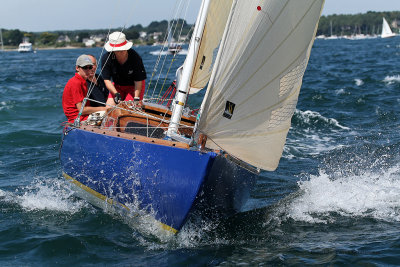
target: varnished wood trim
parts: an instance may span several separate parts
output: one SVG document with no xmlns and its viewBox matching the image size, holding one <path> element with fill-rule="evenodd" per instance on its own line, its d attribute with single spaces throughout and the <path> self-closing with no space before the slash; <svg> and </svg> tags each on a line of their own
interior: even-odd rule
<svg viewBox="0 0 400 267">
<path fill-rule="evenodd" d="M 162 113 L 163 114 L 165 113 L 170 117 L 172 113 L 172 111 L 164 109 L 157 107 L 156 107 L 149 105 L 144 105 L 146 104 L 142 105 L 142 108 L 144 111 L 149 110 Z M 196 117 L 191 116 L 191 117 L 182 116 L 182 120 L 186 120 L 191 122 L 194 123 L 196 122 Z"/>
<path fill-rule="evenodd" d="M 189 148 L 189 145 L 185 143 L 171 141 L 167 140 L 163 140 L 155 138 L 152 138 L 134 134 L 123 133 L 114 131 L 110 131 L 91 126 L 86 125 L 79 128 L 82 130 L 92 132 L 103 135 L 112 136 L 129 140 L 133 140 L 142 142 L 147 143 L 152 143 L 160 145 L 187 149 Z"/>
</svg>

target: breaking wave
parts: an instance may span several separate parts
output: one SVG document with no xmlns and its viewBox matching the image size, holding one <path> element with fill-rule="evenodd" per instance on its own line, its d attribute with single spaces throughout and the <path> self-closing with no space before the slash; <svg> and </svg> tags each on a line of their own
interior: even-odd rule
<svg viewBox="0 0 400 267">
<path fill-rule="evenodd" d="M 322 171 L 318 176 L 312 176 L 307 180 L 297 182 L 300 189 L 300 195 L 293 200 L 288 207 L 287 216 L 297 221 L 303 221 L 311 223 L 328 223 L 334 221 L 337 216 L 331 216 L 334 214 L 342 216 L 359 217 L 367 217 L 385 221 L 396 222 L 400 221 L 400 180 L 400 164 L 381 173 L 375 173 L 371 171 L 366 172 L 360 175 L 350 175 L 346 177 L 331 177 Z"/>
<path fill-rule="evenodd" d="M 83 207 L 87 207 L 86 201 L 76 200 L 73 196 L 73 191 L 67 189 L 67 188 L 63 182 L 57 179 L 41 180 L 36 179 L 32 184 L 22 188 L 18 188 L 13 192 L 0 190 L 0 201 L 5 203 L 18 205 L 24 210 L 29 212 L 32 211 L 45 211 L 43 210 L 51 211 L 64 212 L 73 214 L 79 212 Z"/>
<path fill-rule="evenodd" d="M 314 125 L 319 122 L 323 123 L 327 126 L 330 126 L 334 128 L 337 128 L 345 130 L 349 130 L 351 129 L 347 127 L 340 124 L 336 119 L 332 118 L 327 118 L 322 115 L 318 112 L 309 110 L 305 111 L 296 110 L 295 115 L 296 116 L 300 117 L 302 121 L 306 124 L 310 126 Z"/>
<path fill-rule="evenodd" d="M 399 83 L 400 81 L 400 75 L 395 75 L 393 76 L 386 76 L 384 80 L 382 81 L 388 84 Z"/>
<path fill-rule="evenodd" d="M 342 144 L 338 144 L 333 141 L 337 138 L 337 134 L 345 131 L 349 134 L 350 128 L 342 125 L 334 118 L 327 118 L 317 112 L 308 110 L 304 111 L 296 110 L 292 121 L 293 121 L 292 127 L 289 133 L 286 144 L 284 148 L 284 157 L 288 158 L 297 157 L 302 157 L 301 155 L 319 154 L 319 153 L 339 148 L 345 146 Z"/>
</svg>

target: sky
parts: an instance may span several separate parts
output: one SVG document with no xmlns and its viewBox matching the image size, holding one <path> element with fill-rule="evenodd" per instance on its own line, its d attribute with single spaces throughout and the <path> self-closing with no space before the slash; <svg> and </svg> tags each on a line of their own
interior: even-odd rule
<svg viewBox="0 0 400 267">
<path fill-rule="evenodd" d="M 22 31 L 29 31 L 33 32 L 63 30 L 97 29 L 121 28 L 125 25 L 128 26 L 139 24 L 146 26 L 151 22 L 174 18 L 177 13 L 179 18 L 185 16 L 188 23 L 194 23 L 201 0 L 185 0 L 186 3 L 190 2 L 190 8 L 186 9 L 185 6 L 180 6 L 176 3 L 182 2 L 177 0 L 74 0 L 1 0 L 0 19 L 0 28 L 9 29 L 18 29 Z M 364 13 L 368 11 L 400 11 L 400 0 L 326 0 L 322 15 L 341 14 L 349 14 Z M 245 1 L 258 1 L 256 0 L 242 0 Z"/>
</svg>

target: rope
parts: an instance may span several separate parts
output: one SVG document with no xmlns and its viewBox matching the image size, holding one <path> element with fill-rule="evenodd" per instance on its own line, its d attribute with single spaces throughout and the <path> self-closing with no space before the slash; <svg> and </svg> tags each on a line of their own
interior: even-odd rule
<svg viewBox="0 0 400 267">
<path fill-rule="evenodd" d="M 148 97 L 151 87 L 151 85 L 153 78 L 157 72 L 157 68 L 161 59 L 162 55 L 163 51 L 164 53 L 165 46 L 163 45 L 160 50 L 159 53 L 156 63 L 154 66 L 153 70 L 152 75 L 148 84 L 148 86 L 146 92 L 146 97 Z M 167 33 L 164 37 L 163 43 L 164 45 L 168 38 L 168 36 L 170 29 L 167 28 Z M 178 1 L 176 1 L 175 3 L 175 7 L 174 5 L 173 10 L 177 10 L 176 8 Z M 153 90 L 153 95 L 156 88 L 156 85 Z"/>
</svg>

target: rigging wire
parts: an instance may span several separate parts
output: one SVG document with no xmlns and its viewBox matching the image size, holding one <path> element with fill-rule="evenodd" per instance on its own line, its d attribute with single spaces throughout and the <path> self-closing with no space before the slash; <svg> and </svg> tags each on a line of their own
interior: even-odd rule
<svg viewBox="0 0 400 267">
<path fill-rule="evenodd" d="M 174 36 L 179 23 L 178 17 L 180 16 L 182 17 L 183 10 L 185 9 L 184 1 L 182 0 L 177 0 L 176 5 L 174 6 L 178 6 L 176 9 L 175 14 L 172 20 L 169 20 L 172 22 L 172 26 L 168 30 L 167 28 L 167 33 L 165 38 L 168 38 L 168 34 L 171 34 L 171 29 L 174 29 L 172 33 L 172 36 Z M 169 54 L 167 53 L 166 53 L 162 62 L 161 68 L 159 71 L 157 79 L 155 83 L 151 97 L 152 98 L 154 98 L 154 95 L 156 91 L 158 84 L 161 78 L 162 72 L 164 68 L 164 66 Z M 187 1 L 186 10 L 183 17 L 183 20 L 186 20 L 187 11 L 190 1 Z M 160 94 L 164 87 L 165 83 L 163 83 L 160 89 L 159 94 Z M 176 56 L 176 54 L 175 53 L 171 63 L 172 64 Z M 156 64 L 155 70 L 159 63 L 159 60 Z M 165 46 L 163 46 L 161 51 L 164 51 Z M 181 36 L 181 31 L 180 33 L 178 38 L 182 37 Z M 168 68 L 168 72 L 166 77 L 168 76 L 169 70 Z M 160 52 L 160 57 L 162 56 Z M 168 52 L 168 48 L 167 46 L 167 50 Z"/>
<path fill-rule="evenodd" d="M 82 103 L 81 108 L 76 119 L 74 123 L 75 124 L 79 125 L 80 123 L 80 117 L 82 116 L 83 110 L 95 85 L 94 80 L 95 76 L 94 76 L 91 81 L 91 86 L 89 86 L 88 91 L 86 96 L 83 100 Z M 117 4 L 115 9 L 114 10 L 115 13 L 112 17 L 115 20 L 117 16 L 115 14 L 117 14 L 121 3 L 121 1 L 117 1 Z M 103 46 L 99 59 L 96 59 L 97 63 L 97 67 L 103 55 L 105 48 L 105 46 Z M 99 74 L 100 76 L 102 72 L 112 53 L 109 53 L 109 55 L 106 60 L 101 69 Z M 121 29 L 121 34 L 125 30 L 128 18 L 126 18 L 125 21 L 124 25 Z M 108 30 L 107 36 L 107 40 L 109 36 L 111 31 L 111 24 Z M 133 6 L 135 6 L 138 2 L 138 0 L 134 0 Z M 135 8 L 133 8 L 133 10 L 138 10 Z M 105 104 L 107 103 L 102 103 Z"/>
<path fill-rule="evenodd" d="M 168 34 L 170 33 L 170 29 L 167 28 L 166 32 L 168 33 L 166 34 L 165 34 L 162 47 L 160 49 L 157 60 L 153 68 L 152 76 L 151 76 L 146 92 L 146 97 L 148 97 L 151 88 L 151 84 L 154 77 L 157 73 L 158 72 L 157 68 L 158 66 L 165 48 L 165 44 L 168 38 Z M 174 4 L 173 10 L 177 10 L 178 1 L 175 1 L 175 6 Z M 156 85 L 153 90 L 153 95 L 156 88 Z M 161 73 L 161 70 L 160 71 Z"/>
<path fill-rule="evenodd" d="M 163 52 L 166 47 L 167 52 L 164 57 L 163 61 L 162 62 L 161 68 L 158 74 L 158 76 L 153 89 L 153 94 L 152 92 L 151 98 L 154 98 L 154 95 L 158 85 L 158 83 L 162 74 L 166 60 L 168 56 L 168 53 L 169 43 L 165 46 L 166 40 L 167 38 L 168 40 L 170 33 L 171 35 L 171 29 L 174 27 L 172 26 L 171 28 L 171 23 L 170 22 L 168 23 L 169 27 L 167 30 L 166 35 L 162 49 Z M 175 23 L 177 16 L 178 12 L 177 10 L 174 17 L 172 20 L 168 20 L 171 21 L 173 23 Z M 161 52 L 160 54 L 160 58 L 162 56 Z M 174 34 L 175 33 L 172 33 L 172 37 Z M 182 3 L 182 2 L 183 1 L 179 2 Z M 176 9 L 179 10 L 179 9 L 180 8 Z"/>
<path fill-rule="evenodd" d="M 175 53 L 171 62 L 168 69 L 167 74 L 166 74 L 162 85 L 158 95 L 157 98 L 160 98 L 161 93 L 164 87 L 170 71 L 174 61 L 175 61 L 175 56 L 176 58 L 177 53 Z M 182 20 L 180 30 L 178 36 L 178 40 L 180 40 L 182 33 L 184 24 L 184 20 Z M 185 11 L 184 18 L 186 18 L 188 9 L 190 2 L 190 0 L 189 1 Z M 175 34 L 175 29 L 176 31 L 178 25 L 178 21 L 176 21 L 174 32 Z"/>
<path fill-rule="evenodd" d="M 78 126 L 80 123 L 80 117 L 82 116 L 83 110 L 88 100 L 98 103 L 104 104 L 113 108 L 108 113 L 108 114 L 116 109 L 120 109 L 146 116 L 147 118 L 160 119 L 160 124 L 154 128 L 158 128 L 163 122 L 168 123 L 171 121 L 165 119 L 168 109 L 164 114 L 162 119 L 152 116 L 146 113 L 142 112 L 138 110 L 133 111 L 124 109 L 115 105 L 111 105 L 92 99 L 89 97 L 93 90 L 95 85 L 94 81 L 95 77 L 94 76 L 88 89 L 88 92 L 82 103 L 77 119 L 73 125 Z M 188 8 L 190 5 L 190 0 L 188 1 L 186 7 L 183 3 L 185 2 L 182 0 L 177 0 L 175 4 L 175 13 L 174 18 L 175 19 L 171 20 L 173 26 L 167 29 L 167 33 L 165 37 L 164 44 L 167 39 L 169 34 L 173 34 L 171 35 L 174 36 L 178 28 L 178 23 L 179 21 L 178 16 L 185 10 L 178 36 L 178 40 L 180 40 L 182 34 L 184 23 L 183 23 L 186 19 Z M 97 66 L 101 65 L 99 76 L 102 73 L 105 65 L 109 60 L 112 53 L 109 53 L 104 64 L 101 64 L 100 59 L 101 60 L 105 52 L 105 48 L 103 45 L 99 58 L 94 57 L 96 60 Z M 161 60 L 164 49 L 169 47 L 163 46 L 159 55 L 157 61 L 153 70 L 153 77 Z M 156 84 L 153 90 L 153 96 L 164 67 L 168 54 L 166 54 L 163 61 Z M 165 78 L 159 93 L 158 100 L 164 86 L 170 70 L 174 61 L 176 54 L 175 54 L 168 69 L 167 74 Z M 123 33 L 126 28 L 127 20 L 119 32 Z M 111 32 L 111 24 L 107 34 L 107 40 Z M 179 126 L 184 127 L 192 128 L 191 126 L 183 125 Z M 120 1 L 118 1 L 117 6 L 120 6 Z M 114 9 L 115 14 L 118 8 Z M 137 4 L 138 0 L 136 0 L 134 4 Z M 148 87 L 150 89 L 151 80 Z M 153 135 L 155 130 L 150 134 Z M 111 16 L 114 18 L 117 16 Z M 76 125 L 75 123 L 79 123 Z"/>
</svg>

